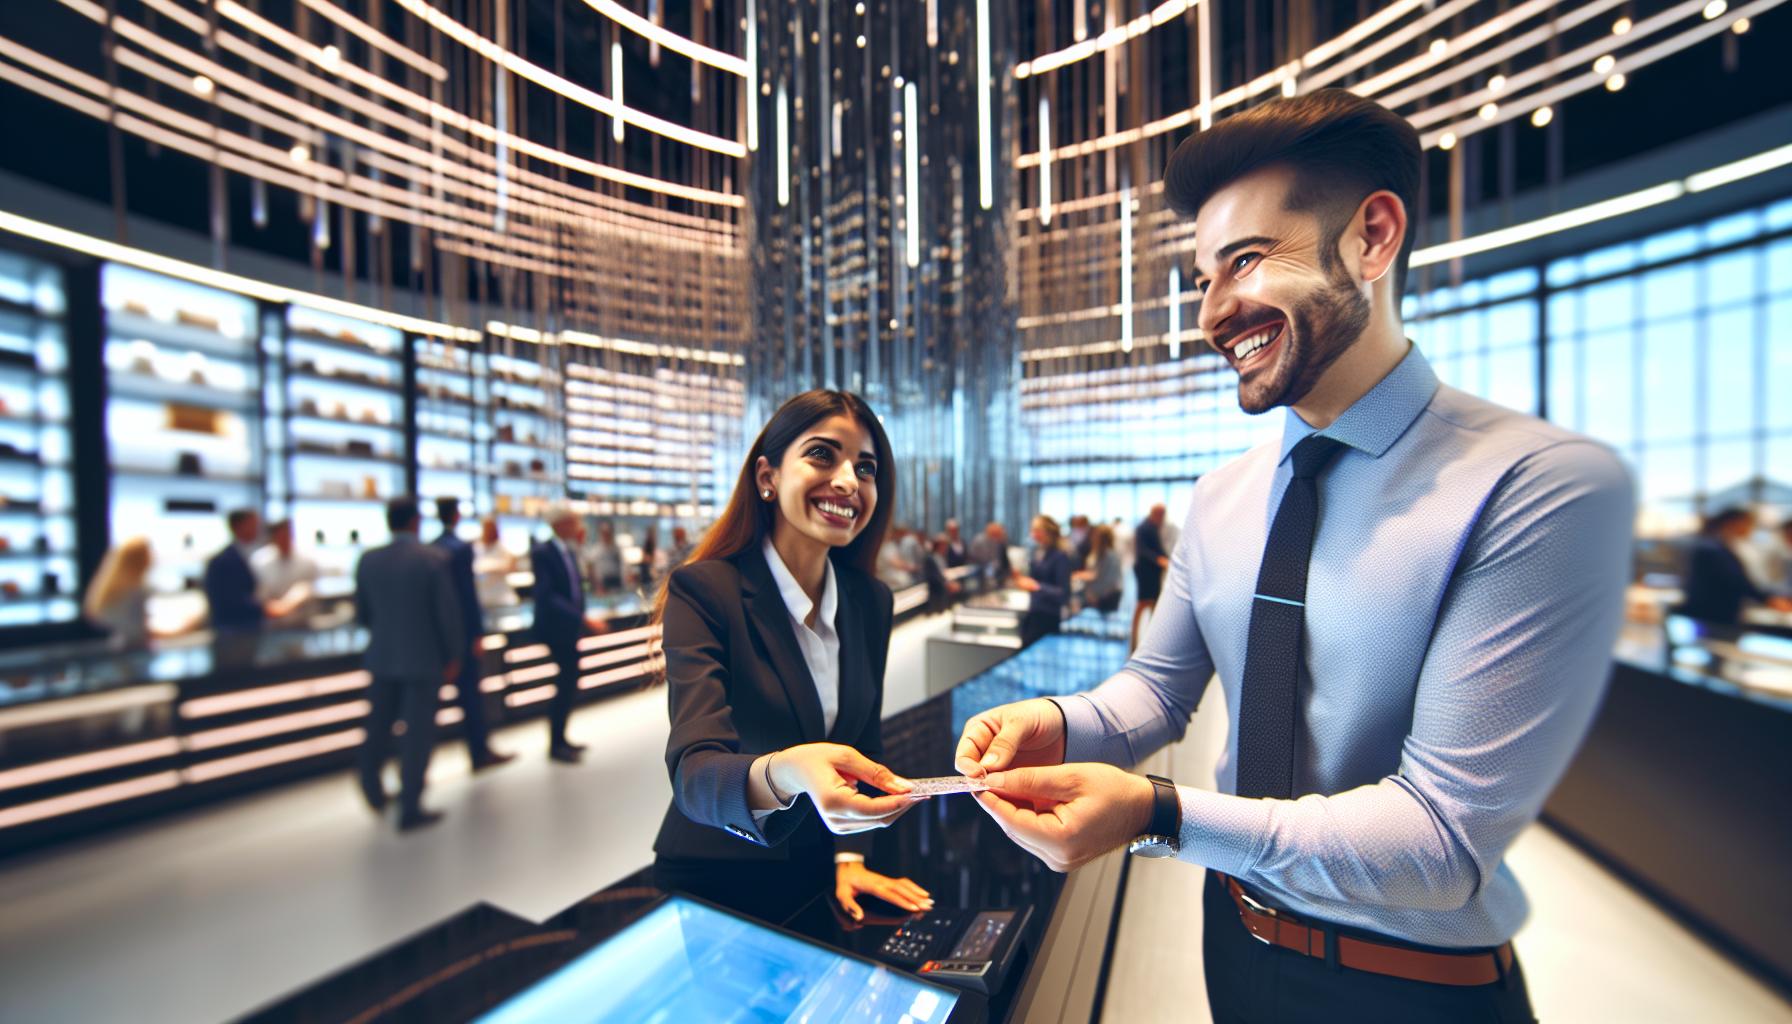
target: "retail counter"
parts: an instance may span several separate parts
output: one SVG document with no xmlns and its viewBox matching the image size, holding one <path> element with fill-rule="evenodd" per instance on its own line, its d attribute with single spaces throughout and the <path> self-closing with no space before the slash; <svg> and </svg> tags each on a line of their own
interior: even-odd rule
<svg viewBox="0 0 1792 1024">
<path fill-rule="evenodd" d="M 1546 805 L 1545 820 L 1785 993 L 1792 994 L 1792 944 L 1785 936 L 1792 916 L 1792 705 L 1792 639 L 1770 629 L 1716 629 L 1672 616 L 1664 626 L 1627 625 L 1605 703 L 1579 755 Z"/>
<path fill-rule="evenodd" d="M 952 1021 L 1086 1021 L 1101 995 L 1112 922 L 1121 887 L 1120 853 L 1068 875 L 1055 874 L 1011 842 L 967 796 L 929 800 L 878 835 L 869 866 L 888 875 L 912 877 L 935 895 L 936 911 L 1011 911 L 1015 940 L 998 983 L 985 992 L 969 989 Z M 653 888 L 646 869 L 537 924 L 482 903 L 307 989 L 246 1017 L 243 1024 L 353 1020 L 359 1024 L 468 1022 L 566 966 L 657 909 L 669 897 Z M 1048 637 L 1004 664 L 885 721 L 886 761 L 898 772 L 918 777 L 948 774 L 958 730 L 968 716 L 997 703 L 1088 688 L 1124 663 L 1125 643 L 1099 634 L 1111 632 L 1087 612 L 1063 635 Z M 870 914 L 862 928 L 845 922 L 830 901 L 831 879 L 819 879 L 813 897 L 780 926 L 793 934 L 898 968 L 895 977 L 919 981 L 885 951 L 903 918 Z"/>
<path fill-rule="evenodd" d="M 116 823 L 350 764 L 362 739 L 369 676 L 360 667 L 367 632 L 349 621 L 326 628 L 217 637 L 203 632 L 144 651 L 116 652 L 100 641 L 17 649 L 0 654 L 0 854 Z M 488 720 L 494 727 L 544 713 L 560 669 L 531 635 L 528 604 L 490 611 L 481 645 L 481 688 Z M 581 702 L 640 685 L 658 665 L 639 599 L 628 597 L 591 600 L 591 611 L 612 623 L 611 631 L 581 640 Z M 455 736 L 463 714 L 452 687 L 444 686 L 436 719 L 447 740 Z"/>
</svg>

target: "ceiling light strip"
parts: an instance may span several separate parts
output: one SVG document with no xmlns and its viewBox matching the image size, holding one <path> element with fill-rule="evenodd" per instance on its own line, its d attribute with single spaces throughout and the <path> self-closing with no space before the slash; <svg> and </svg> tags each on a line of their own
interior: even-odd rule
<svg viewBox="0 0 1792 1024">
<path fill-rule="evenodd" d="M 508 51 L 487 40 L 421 0 L 397 0 L 400 6 L 469 49 L 520 76 L 607 116 L 616 117 L 670 139 L 733 157 L 744 157 L 747 151 L 742 143 L 695 131 L 633 109 L 579 86 Z"/>
<path fill-rule="evenodd" d="M 157 273 L 275 303 L 287 303 L 375 323 L 418 334 L 472 342 L 482 339 L 480 332 L 283 287 L 181 261 L 93 237 L 0 210 L 0 229 L 102 259 L 134 266 Z"/>
<path fill-rule="evenodd" d="M 1660 204 L 1792 164 L 1792 143 L 1673 181 L 1507 228 L 1414 251 L 1410 265 L 1416 267 L 1434 264 L 1485 252 L 1567 230 Z"/>
<path fill-rule="evenodd" d="M 699 62 L 745 78 L 748 74 L 747 62 L 742 58 L 702 45 L 659 26 L 623 7 L 614 0 L 584 0 L 589 6 L 627 28 L 666 48 L 683 54 Z"/>
<path fill-rule="evenodd" d="M 1308 68 L 1314 67 L 1349 49 L 1357 43 L 1402 17 L 1426 4 L 1431 0 L 1398 0 L 1367 18 L 1338 36 L 1309 50 L 1302 58 L 1302 66 Z"/>
<path fill-rule="evenodd" d="M 1603 72 L 1593 71 L 1538 93 L 1499 104 L 1492 117 L 1470 116 L 1438 130 L 1421 135 L 1421 143 L 1426 149 L 1437 144 L 1445 134 L 1453 134 L 1460 139 L 1579 93 L 1600 87 L 1614 74 L 1627 74 L 1728 30 L 1735 21 L 1752 17 L 1781 4 L 1787 0 L 1755 0 L 1755 2 L 1690 29 L 1650 47 L 1617 60 L 1612 68 Z M 1690 0 L 1688 5 L 1699 6 L 1699 0 Z"/>
<path fill-rule="evenodd" d="M 1528 0 L 1530 1 L 1496 16 L 1448 40 L 1446 47 L 1436 52 L 1424 48 L 1417 56 L 1347 88 L 1358 95 L 1370 96 L 1449 60 L 1487 40 L 1557 5 L 1557 0 Z M 1616 4 L 1623 0 L 1593 0 L 1587 7 Z M 1553 23 L 1546 23 L 1541 28 L 1548 30 Z M 1572 13 L 1580 14 L 1584 7 Z"/>
<path fill-rule="evenodd" d="M 1433 93 L 1537 46 L 1545 45 L 1551 37 L 1559 35 L 1628 0 L 1594 0 L 1556 19 L 1471 58 L 1454 63 L 1448 68 L 1377 101 L 1392 109 Z M 1349 88 L 1360 95 L 1371 95 L 1392 82 L 1401 80 L 1406 76 L 1390 77 L 1401 69 L 1397 69 Z M 1446 54 L 1438 60 L 1448 59 L 1450 55 Z M 1415 60 L 1428 59 L 1428 54 Z"/>
<path fill-rule="evenodd" d="M 326 130 L 431 168 L 487 185 L 495 184 L 495 178 L 476 173 L 421 149 L 417 149 L 287 96 L 178 46 L 120 17 L 112 22 L 118 34 L 247 97 L 278 108 L 287 109 Z M 737 208 L 744 206 L 744 197 L 679 185 L 594 163 L 494 129 L 446 107 L 430 103 L 430 114 L 450 125 L 497 142 L 500 138 L 513 148 L 552 163 L 622 184 L 702 202 Z M 219 43 L 273 72 L 373 118 L 377 118 L 415 138 L 431 142 L 486 167 L 496 166 L 493 156 L 439 131 L 372 103 L 268 55 L 231 35 L 219 35 Z M 606 205 L 640 208 L 648 219 L 685 219 L 692 215 L 659 211 L 518 169 L 519 175 L 531 176 L 547 189 Z M 88 0 L 61 0 L 79 10 Z"/>
<path fill-rule="evenodd" d="M 447 82 L 447 72 L 441 65 L 400 43 L 326 0 L 300 0 L 304 5 L 380 50 L 439 82 Z"/>
<path fill-rule="evenodd" d="M 1367 46 L 1352 50 L 1347 58 L 1300 82 L 1301 91 L 1307 91 L 1322 87 L 1343 77 L 1413 39 L 1436 25 L 1443 23 L 1475 4 L 1478 0 L 1452 0 L 1429 11 L 1426 15 Z M 1446 44 L 1446 52 L 1456 49 L 1453 45 Z"/>
<path fill-rule="evenodd" d="M 1499 93 L 1487 88 L 1477 89 L 1453 100 L 1411 115 L 1407 120 L 1421 130 L 1440 121 L 1478 109 L 1487 102 L 1510 102 L 1518 92 L 1582 65 L 1591 65 L 1595 59 L 1629 42 L 1645 37 L 1699 13 L 1707 0 L 1683 0 L 1683 2 L 1640 22 L 1625 36 L 1607 34 L 1573 51 L 1509 76 Z M 1608 73 L 1597 74 L 1596 82 L 1603 82 Z"/>
</svg>

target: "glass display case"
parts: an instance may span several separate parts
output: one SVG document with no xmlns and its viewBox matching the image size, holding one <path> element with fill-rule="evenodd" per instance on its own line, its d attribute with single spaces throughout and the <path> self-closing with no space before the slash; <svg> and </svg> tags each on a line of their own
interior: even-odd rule
<svg viewBox="0 0 1792 1024">
<path fill-rule="evenodd" d="M 317 588 L 323 597 L 348 592 L 358 554 L 389 539 L 383 503 L 406 490 L 406 463 L 403 353 L 404 335 L 396 329 L 293 305 L 287 309 L 281 356 L 281 381 L 269 380 L 286 418 L 282 471 L 297 543 L 309 548 L 322 574 Z"/>
<path fill-rule="evenodd" d="M 487 357 L 490 427 L 483 468 L 490 495 L 490 510 L 503 520 L 528 520 L 531 528 L 545 502 L 564 495 L 566 478 L 558 404 L 561 381 L 557 370 L 511 355 L 493 353 Z"/>
<path fill-rule="evenodd" d="M 421 336 L 412 339 L 415 363 L 414 412 L 416 427 L 417 489 L 425 517 L 434 517 L 433 499 L 453 496 L 463 501 L 463 516 L 470 519 L 468 511 L 482 508 L 475 491 L 479 449 L 490 441 L 489 415 L 485 407 L 489 393 L 485 356 L 453 341 Z M 433 536 L 435 531 L 426 527 L 424 536 Z"/>
<path fill-rule="evenodd" d="M 65 328 L 65 293 L 59 268 L 47 263 L 0 251 L 0 627 L 71 621 L 77 616 L 74 511 Z"/>
<path fill-rule="evenodd" d="M 112 263 L 103 269 L 101 289 L 106 331 L 104 354 L 108 395 L 106 425 L 110 479 L 110 534 L 114 542 L 136 535 L 148 536 L 152 549 L 150 620 L 160 630 L 204 611 L 200 585 L 206 560 L 229 541 L 224 514 L 235 508 L 261 508 L 263 501 L 263 457 L 260 373 L 257 352 L 261 324 L 258 304 L 249 298 Z"/>
</svg>

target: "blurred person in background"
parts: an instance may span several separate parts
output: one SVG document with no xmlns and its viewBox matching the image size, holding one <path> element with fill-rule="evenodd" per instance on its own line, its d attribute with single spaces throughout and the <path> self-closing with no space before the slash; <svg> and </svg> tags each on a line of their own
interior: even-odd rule
<svg viewBox="0 0 1792 1024">
<path fill-rule="evenodd" d="M 1122 595 L 1123 587 L 1122 570 L 1111 527 L 1101 523 L 1092 528 L 1088 568 L 1073 572 L 1073 578 L 1084 581 L 1083 597 L 1086 604 L 1105 614 L 1117 611 Z"/>
<path fill-rule="evenodd" d="M 1756 521 L 1753 511 L 1733 506 L 1706 517 L 1699 536 L 1690 550 L 1684 601 L 1671 611 L 1697 620 L 1725 625 L 1737 625 L 1745 601 L 1763 604 L 1781 612 L 1792 612 L 1792 598 L 1768 594 L 1751 578 L 1734 548 L 1747 540 L 1754 530 Z"/>
<path fill-rule="evenodd" d="M 1166 508 L 1161 502 L 1151 507 L 1146 518 L 1138 524 L 1134 532 L 1134 572 L 1138 592 L 1131 633 L 1131 647 L 1137 649 L 1141 619 L 1147 610 L 1155 609 L 1161 590 L 1163 576 L 1170 563 L 1169 555 L 1162 542 L 1161 528 L 1166 520 Z"/>
<path fill-rule="evenodd" d="M 970 564 L 975 565 L 986 587 L 998 587 L 1004 585 L 1013 572 L 1009 559 L 1006 530 L 1000 523 L 992 521 L 986 527 L 984 532 L 972 542 L 969 553 Z"/>
<path fill-rule="evenodd" d="M 257 597 L 257 582 L 250 563 L 260 535 L 261 521 L 259 514 L 251 509 L 237 509 L 228 514 L 226 523 L 233 541 L 207 561 L 203 584 L 213 630 L 220 635 L 249 633 L 260 630 L 267 615 L 263 604 Z"/>
<path fill-rule="evenodd" d="M 1050 516 L 1038 515 L 1033 519 L 1030 534 L 1036 548 L 1028 575 L 1015 577 L 1015 586 L 1030 593 L 1029 609 L 1019 625 L 1023 648 L 1029 646 L 1046 636 L 1058 632 L 1062 623 L 1063 610 L 1070 597 L 1071 565 L 1070 556 L 1064 551 L 1058 524 Z"/>
<path fill-rule="evenodd" d="M 91 624 L 109 633 L 109 645 L 115 650 L 136 650 L 146 647 L 151 636 L 148 623 L 147 602 L 150 593 L 145 579 L 153 561 L 150 540 L 142 535 L 125 539 L 106 553 L 87 591 L 83 604 L 84 615 Z"/>
<path fill-rule="evenodd" d="M 957 568 L 967 564 L 967 548 L 962 535 L 959 522 L 955 519 L 948 519 L 944 526 L 944 533 L 947 543 L 944 562 L 946 568 Z"/>
<path fill-rule="evenodd" d="M 919 567 L 905 557 L 902 542 L 905 531 L 902 526 L 892 524 L 876 554 L 876 577 L 894 591 L 903 589 L 915 583 L 915 573 Z"/>
<path fill-rule="evenodd" d="M 480 660 L 481 642 L 485 633 L 484 618 L 474 573 L 474 546 L 458 536 L 456 530 L 461 518 L 459 498 L 438 497 L 436 507 L 442 530 L 432 544 L 447 555 L 449 576 L 453 584 L 461 619 L 465 650 L 461 656 L 459 671 L 453 681 L 455 699 L 463 714 L 461 725 L 472 767 L 475 772 L 498 766 L 512 760 L 515 755 L 495 753 L 489 746 L 489 730 L 485 715 L 484 696 L 480 689 Z"/>
<path fill-rule="evenodd" d="M 950 543 L 948 536 L 943 533 L 934 538 L 931 545 L 931 552 L 922 558 L 922 577 L 928 589 L 927 614 L 937 614 L 950 607 L 952 596 L 960 591 L 960 584 L 947 578 L 945 572 Z"/>
<path fill-rule="evenodd" d="M 321 574 L 314 560 L 296 550 L 291 519 L 283 519 L 268 525 L 268 543 L 254 552 L 249 561 L 256 579 L 256 596 L 262 602 L 266 617 L 265 627 L 271 629 L 302 629 L 308 627 L 310 618 L 316 612 L 315 582 Z"/>
<path fill-rule="evenodd" d="M 401 760 L 398 829 L 406 831 L 439 822 L 441 815 L 422 808 L 422 795 L 435 735 L 439 688 L 455 682 L 469 648 L 446 550 L 418 541 L 419 513 L 415 497 L 399 497 L 387 503 L 387 521 L 392 541 L 363 554 L 356 569 L 356 617 L 371 633 L 362 664 L 372 676 L 365 740 L 358 757 L 361 792 L 373 810 L 381 812 L 389 801 L 381 775 L 390 748 L 395 721 L 405 722 L 399 746 Z"/>
<path fill-rule="evenodd" d="M 565 732 L 577 693 L 580 672 L 578 642 L 583 637 L 607 631 L 606 623 L 586 612 L 584 587 L 576 553 L 580 519 L 565 502 L 557 501 L 548 503 L 541 518 L 553 533 L 549 539 L 532 544 L 531 559 L 535 580 L 533 589 L 535 637 L 547 645 L 560 670 L 554 678 L 555 693 L 549 705 L 550 759 L 573 765 L 581 760 L 583 746 L 571 743 Z"/>
<path fill-rule="evenodd" d="M 615 539 L 614 524 L 606 519 L 598 524 L 598 534 L 596 542 L 586 549 L 586 563 L 589 569 L 591 584 L 595 593 L 614 593 L 623 590 L 623 562 L 621 550 Z"/>
<path fill-rule="evenodd" d="M 919 530 L 906 526 L 901 529 L 898 544 L 898 554 L 902 561 L 906 565 L 911 578 L 911 585 L 922 581 L 925 573 L 925 564 L 929 558 L 923 535 Z"/>
<path fill-rule="evenodd" d="M 1081 570 L 1087 568 L 1092 545 L 1091 536 L 1092 531 L 1089 517 L 1080 514 L 1071 516 L 1068 538 L 1068 545 L 1073 571 Z"/>
<path fill-rule="evenodd" d="M 1773 587 L 1781 594 L 1792 595 L 1792 514 L 1780 522 L 1776 534 L 1778 541 L 1777 549 L 1774 553 Z"/>
<path fill-rule="evenodd" d="M 668 552 L 667 565 L 669 571 L 683 565 L 690 557 L 694 550 L 694 546 L 689 539 L 687 529 L 680 524 L 672 529 L 672 545 Z"/>
<path fill-rule="evenodd" d="M 498 523 L 495 516 L 487 515 L 481 522 L 481 537 L 473 545 L 473 567 L 480 606 L 485 609 L 518 605 L 519 597 L 508 581 L 510 574 L 516 571 L 516 556 L 501 544 Z"/>
<path fill-rule="evenodd" d="M 640 550 L 640 561 L 637 567 L 638 584 L 644 587 L 651 586 L 658 577 L 656 570 L 656 563 L 658 559 L 657 525 L 650 523 L 645 527 L 644 535 Z"/>
</svg>

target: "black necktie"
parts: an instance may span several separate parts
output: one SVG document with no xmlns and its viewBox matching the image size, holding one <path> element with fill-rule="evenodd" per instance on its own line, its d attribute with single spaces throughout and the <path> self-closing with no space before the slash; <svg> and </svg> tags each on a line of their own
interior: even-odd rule
<svg viewBox="0 0 1792 1024">
<path fill-rule="evenodd" d="M 1316 477 L 1341 446 L 1341 442 L 1314 434 L 1298 442 L 1291 453 L 1292 477 L 1275 516 L 1264 551 L 1252 607 L 1240 703 L 1236 794 L 1242 797 L 1291 799 L 1294 795 L 1294 753 L 1298 706 L 1297 682 L 1301 657 L 1307 578 L 1318 509 Z"/>
</svg>

